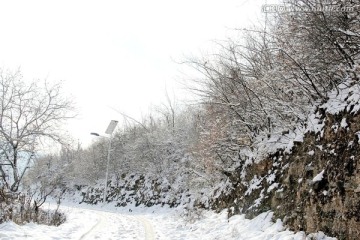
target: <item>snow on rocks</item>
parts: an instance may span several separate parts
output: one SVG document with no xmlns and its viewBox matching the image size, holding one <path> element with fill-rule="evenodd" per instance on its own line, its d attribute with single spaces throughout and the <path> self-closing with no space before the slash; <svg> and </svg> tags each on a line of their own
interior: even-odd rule
<svg viewBox="0 0 360 240">
<path fill-rule="evenodd" d="M 316 134 L 320 133 L 320 137 L 323 137 L 323 131 L 325 124 L 323 120 L 323 116 L 318 109 L 324 109 L 325 113 L 332 114 L 333 115 L 345 110 L 353 114 L 360 110 L 360 85 L 352 80 L 349 80 L 342 83 L 328 94 L 328 100 L 323 104 L 318 103 L 314 106 L 305 122 L 298 125 L 294 130 L 290 130 L 285 133 L 277 133 L 278 131 L 273 131 L 269 137 L 264 137 L 263 135 L 259 135 L 255 141 L 255 146 L 253 156 L 255 156 L 255 162 L 260 162 L 266 155 L 274 153 L 280 149 L 283 149 L 285 153 L 291 153 L 294 143 L 298 142 L 302 142 L 306 133 L 312 132 Z M 346 118 L 343 118 L 339 126 L 334 126 L 334 131 L 337 131 L 338 127 L 347 128 L 348 126 Z"/>
<path fill-rule="evenodd" d="M 358 83 L 354 84 L 353 80 L 349 80 L 342 83 L 328 94 L 328 101 L 321 106 L 321 108 L 325 109 L 327 113 L 333 114 L 333 115 L 345 110 L 346 110 L 352 113 L 357 113 L 360 109 L 360 87 Z"/>
<path fill-rule="evenodd" d="M 322 170 L 320 173 L 315 176 L 312 180 L 313 183 L 321 181 L 323 179 L 324 171 L 326 170 Z"/>
<path fill-rule="evenodd" d="M 264 178 L 258 178 L 256 174 L 253 179 L 250 181 L 247 191 L 246 190 L 245 195 L 250 195 L 253 190 L 258 189 L 261 187 L 261 183 L 263 179 Z"/>
</svg>

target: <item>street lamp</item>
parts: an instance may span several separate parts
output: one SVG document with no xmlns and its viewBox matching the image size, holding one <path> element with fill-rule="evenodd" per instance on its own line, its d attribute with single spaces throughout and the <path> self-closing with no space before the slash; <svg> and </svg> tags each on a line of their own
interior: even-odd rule
<svg viewBox="0 0 360 240">
<path fill-rule="evenodd" d="M 105 186 L 103 198 L 103 202 L 105 203 L 107 194 L 108 178 L 109 166 L 110 158 L 111 146 L 112 134 L 115 129 L 118 122 L 119 121 L 113 120 L 112 119 L 108 126 L 105 132 L 106 134 L 110 135 L 109 140 L 108 151 L 107 162 L 106 171 Z M 97 136 L 101 136 L 100 134 L 92 132 L 91 135 Z"/>
</svg>

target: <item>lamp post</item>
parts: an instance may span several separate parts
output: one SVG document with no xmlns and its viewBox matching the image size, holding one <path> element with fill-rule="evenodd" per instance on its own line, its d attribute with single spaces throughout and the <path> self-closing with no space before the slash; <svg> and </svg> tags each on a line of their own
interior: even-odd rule
<svg viewBox="0 0 360 240">
<path fill-rule="evenodd" d="M 119 121 L 113 120 L 112 119 L 108 126 L 105 132 L 106 134 L 111 135 L 107 138 L 109 138 L 108 150 L 107 161 L 106 169 L 105 186 L 103 198 L 103 202 L 105 203 L 107 195 L 108 178 L 109 166 L 111 152 L 111 148 L 112 134 L 118 122 Z M 91 135 L 98 136 L 102 136 L 97 133 L 91 133 Z"/>
</svg>

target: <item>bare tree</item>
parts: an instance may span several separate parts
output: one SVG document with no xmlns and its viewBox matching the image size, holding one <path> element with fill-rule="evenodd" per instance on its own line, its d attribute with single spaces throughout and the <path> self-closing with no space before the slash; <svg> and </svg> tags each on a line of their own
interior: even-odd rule
<svg viewBox="0 0 360 240">
<path fill-rule="evenodd" d="M 360 5 L 358 1 L 346 0 L 334 0 L 330 1 L 314 0 L 288 0 L 283 2 L 295 10 L 279 14 L 273 32 L 277 36 L 276 41 L 283 60 L 281 63 L 284 72 L 292 73 L 291 80 L 299 83 L 314 99 L 318 98 L 322 99 L 326 98 L 327 92 L 348 77 L 358 79 L 357 73 L 352 70 L 359 60 L 360 52 L 359 44 L 360 40 L 360 16 L 359 11 Z"/>
<path fill-rule="evenodd" d="M 39 150 L 44 139 L 50 139 L 56 142 L 62 142 L 62 136 L 60 128 L 63 121 L 74 116 L 68 115 L 74 110 L 72 101 L 65 98 L 61 95 L 61 85 L 57 84 L 51 85 L 46 82 L 41 87 L 38 82 L 34 81 L 29 84 L 23 81 L 20 71 L 12 72 L 8 72 L 0 71 L 0 177 L 5 188 L 14 192 L 18 191 L 19 186 L 31 162 L 36 156 L 37 151 Z"/>
</svg>

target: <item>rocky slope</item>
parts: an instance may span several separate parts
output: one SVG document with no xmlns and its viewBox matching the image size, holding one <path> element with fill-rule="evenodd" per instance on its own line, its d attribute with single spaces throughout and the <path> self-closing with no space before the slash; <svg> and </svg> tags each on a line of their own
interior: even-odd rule
<svg viewBox="0 0 360 240">
<path fill-rule="evenodd" d="M 195 204 L 194 199 L 190 191 L 183 186 L 182 178 L 177 178 L 178 182 L 173 183 L 169 183 L 166 178 L 157 178 L 153 176 L 149 176 L 140 174 L 129 174 L 127 175 L 123 175 L 121 179 L 111 179 L 108 183 L 108 189 L 107 202 L 114 202 L 116 206 L 122 207 L 127 205 L 134 206 L 143 205 L 149 207 L 155 205 L 166 205 L 170 207 L 175 207 L 181 204 Z M 85 202 L 83 203 L 93 204 L 102 203 L 103 199 L 103 193 L 104 187 L 102 182 L 91 186 L 78 186 L 78 191 L 74 191 L 77 195 L 79 190 L 81 194 L 80 203 Z"/>
<path fill-rule="evenodd" d="M 286 146 L 291 146 L 290 151 L 285 147 L 280 148 L 268 155 L 265 159 L 249 164 L 245 167 L 240 167 L 230 175 L 232 186 L 231 191 L 222 194 L 212 202 L 212 206 L 217 209 L 228 207 L 235 213 L 244 212 L 250 217 L 267 210 L 275 211 L 275 217 L 279 217 L 293 230 L 303 230 L 309 233 L 313 232 L 322 231 L 330 236 L 334 236 L 340 239 L 357 239 L 360 235 L 360 147 L 360 119 L 359 104 L 360 88 L 357 83 L 351 83 L 341 86 L 330 94 L 328 102 L 318 105 L 310 117 L 308 122 L 297 129 L 297 133 L 304 133 L 292 138 L 289 133 L 279 137 L 278 142 L 289 137 Z"/>
</svg>

